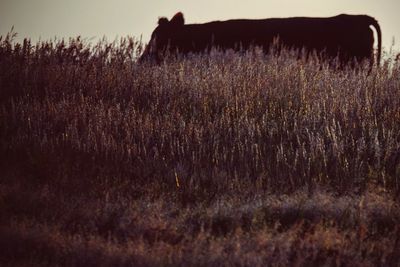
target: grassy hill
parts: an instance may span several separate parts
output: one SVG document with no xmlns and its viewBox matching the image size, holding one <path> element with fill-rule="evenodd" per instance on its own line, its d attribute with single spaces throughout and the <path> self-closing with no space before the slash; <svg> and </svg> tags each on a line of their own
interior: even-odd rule
<svg viewBox="0 0 400 267">
<path fill-rule="evenodd" d="M 315 58 L 305 61 L 289 51 L 278 57 L 273 54 L 265 55 L 256 49 L 242 53 L 214 51 L 211 55 L 199 55 L 176 59 L 171 58 L 160 64 L 136 64 L 142 45 L 129 38 L 110 43 L 87 44 L 79 38 L 66 41 L 51 41 L 32 44 L 28 40 L 14 45 L 10 36 L 0 39 L 0 262 L 2 266 L 219 266 L 223 265 L 254 266 L 322 265 L 371 266 L 375 265 L 394 266 L 400 264 L 400 64 L 389 59 L 370 72 L 367 64 L 351 69 L 336 69 Z"/>
</svg>

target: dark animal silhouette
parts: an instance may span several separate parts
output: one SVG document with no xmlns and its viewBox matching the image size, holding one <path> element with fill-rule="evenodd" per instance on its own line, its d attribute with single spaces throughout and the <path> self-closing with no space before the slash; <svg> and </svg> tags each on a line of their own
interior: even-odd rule
<svg viewBox="0 0 400 267">
<path fill-rule="evenodd" d="M 379 65 L 381 54 L 381 31 L 378 22 L 372 17 L 365 15 L 350 15 L 342 14 L 337 16 L 325 18 L 296 17 L 290 18 L 277 18 L 253 20 L 241 19 L 222 21 L 215 21 L 202 24 L 185 24 L 183 15 L 180 11 L 170 21 L 164 17 L 159 19 L 158 25 L 152 34 L 150 41 L 138 61 L 151 60 L 160 61 L 165 53 L 179 53 L 183 54 L 208 52 L 213 47 L 224 50 L 229 49 L 241 50 L 254 46 L 260 46 L 267 53 L 276 38 L 282 46 L 291 49 L 304 49 L 308 52 L 314 51 L 330 58 L 338 57 L 340 62 L 346 64 L 355 60 L 360 61 L 366 59 L 370 60 L 372 66 L 374 62 L 374 35 L 370 25 L 376 29 L 378 41 L 377 61 Z"/>
</svg>

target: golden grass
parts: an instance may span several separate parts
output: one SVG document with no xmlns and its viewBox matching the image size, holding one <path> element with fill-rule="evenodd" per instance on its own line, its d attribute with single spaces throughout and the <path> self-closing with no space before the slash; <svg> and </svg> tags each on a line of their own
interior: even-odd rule
<svg viewBox="0 0 400 267">
<path fill-rule="evenodd" d="M 135 63 L 142 46 L 130 37 L 111 43 L 88 44 L 78 38 L 65 41 L 13 44 L 12 35 L 0 39 L 0 261 L 1 265 L 158 266 L 237 265 L 241 266 L 334 265 L 362 266 L 375 265 L 396 266 L 400 257 L 400 211 L 398 201 L 400 184 L 400 66 L 389 59 L 369 73 L 367 64 L 352 69 L 338 70 L 314 58 L 306 61 L 289 51 L 278 57 L 273 54 L 265 55 L 256 49 L 241 53 L 213 51 L 211 55 L 195 55 L 177 59 L 171 58 L 158 65 Z"/>
</svg>

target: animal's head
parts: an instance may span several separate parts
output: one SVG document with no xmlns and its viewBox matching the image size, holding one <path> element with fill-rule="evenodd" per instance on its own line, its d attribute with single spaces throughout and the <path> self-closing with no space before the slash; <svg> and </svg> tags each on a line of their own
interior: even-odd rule
<svg viewBox="0 0 400 267">
<path fill-rule="evenodd" d="M 151 38 L 139 60 L 140 61 L 152 59 L 160 60 L 159 59 L 160 54 L 166 52 L 167 49 L 173 49 L 173 35 L 178 32 L 184 24 L 184 18 L 182 13 L 178 11 L 177 15 L 176 13 L 170 21 L 165 17 L 161 17 L 158 21 L 158 25 L 151 35 Z"/>
</svg>

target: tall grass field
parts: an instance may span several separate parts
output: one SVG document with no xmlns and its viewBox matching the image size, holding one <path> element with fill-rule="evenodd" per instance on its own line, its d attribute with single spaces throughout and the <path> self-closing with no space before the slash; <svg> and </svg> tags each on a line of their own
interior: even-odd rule
<svg viewBox="0 0 400 267">
<path fill-rule="evenodd" d="M 338 68 L 312 57 L 307 60 L 290 51 L 265 54 L 255 48 L 249 51 L 214 51 L 210 54 L 168 58 L 159 64 L 136 62 L 142 50 L 141 42 L 129 37 L 110 42 L 103 40 L 94 44 L 79 38 L 32 43 L 29 39 L 17 44 L 12 33 L 0 38 L 0 266 L 400 266 L 400 63 L 390 56 L 371 70 L 367 61 L 354 68 Z"/>
</svg>

